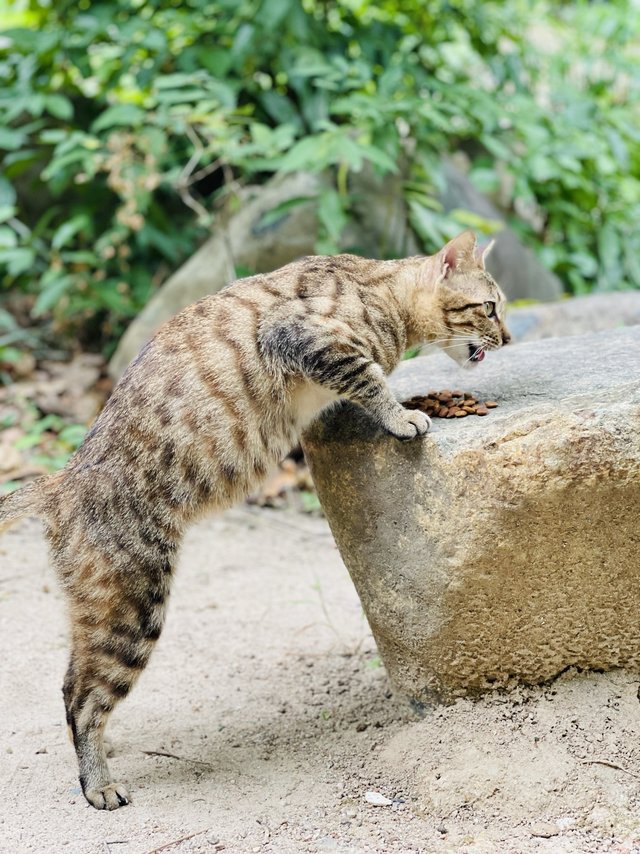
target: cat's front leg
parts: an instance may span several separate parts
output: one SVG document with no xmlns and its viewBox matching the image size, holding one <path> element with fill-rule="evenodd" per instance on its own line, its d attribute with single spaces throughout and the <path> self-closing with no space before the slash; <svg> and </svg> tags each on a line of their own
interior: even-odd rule
<svg viewBox="0 0 640 854">
<path fill-rule="evenodd" d="M 430 417 L 419 411 L 406 409 L 396 400 L 388 386 L 384 370 L 342 324 L 314 323 L 308 320 L 304 323 L 286 321 L 266 328 L 262 333 L 260 343 L 262 352 L 270 363 L 297 375 L 302 376 L 365 408 L 382 428 L 400 440 L 410 440 L 427 433 L 431 425 Z"/>
<path fill-rule="evenodd" d="M 388 385 L 382 367 L 373 361 L 364 360 L 357 374 L 341 381 L 338 379 L 335 389 L 342 396 L 359 404 L 369 412 L 381 427 L 396 438 L 405 441 L 425 435 L 431 427 L 431 420 L 426 414 L 418 410 L 410 410 L 403 407 L 394 397 Z"/>
<path fill-rule="evenodd" d="M 371 356 L 362 340 L 344 323 L 338 320 L 307 318 L 297 318 L 293 321 L 286 318 L 264 326 L 259 335 L 259 344 L 262 355 L 274 367 L 304 377 L 363 407 L 383 429 L 400 440 L 410 440 L 427 433 L 431 425 L 430 417 L 419 411 L 406 409 L 396 400 L 387 383 L 385 371 Z"/>
</svg>

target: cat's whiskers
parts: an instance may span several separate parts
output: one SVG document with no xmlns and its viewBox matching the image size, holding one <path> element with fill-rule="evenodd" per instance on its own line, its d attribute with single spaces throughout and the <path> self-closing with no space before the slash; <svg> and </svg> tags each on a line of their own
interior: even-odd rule
<svg viewBox="0 0 640 854">
<path fill-rule="evenodd" d="M 445 338 L 441 338 L 425 342 L 424 346 L 429 346 L 434 345 L 439 346 L 444 343 L 448 343 L 452 345 L 457 343 L 472 342 L 477 342 L 477 336 L 463 334 L 465 335 L 450 335 Z"/>
</svg>

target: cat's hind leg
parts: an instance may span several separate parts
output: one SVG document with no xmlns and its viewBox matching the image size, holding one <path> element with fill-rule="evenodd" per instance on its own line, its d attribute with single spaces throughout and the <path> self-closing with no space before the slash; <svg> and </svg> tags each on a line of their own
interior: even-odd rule
<svg viewBox="0 0 640 854">
<path fill-rule="evenodd" d="M 66 714 L 78 760 L 80 785 L 87 800 L 96 808 L 112 810 L 130 802 L 126 786 L 113 780 L 108 766 L 103 735 L 110 714 L 118 702 L 126 696 L 147 662 L 162 629 L 173 564 L 166 553 L 141 560 L 139 555 L 129 555 L 129 562 L 124 562 L 122 553 L 116 556 L 82 549 L 82 560 L 69 565 L 57 567 L 69 598 L 71 625 L 71 655 L 63 687 Z"/>
</svg>

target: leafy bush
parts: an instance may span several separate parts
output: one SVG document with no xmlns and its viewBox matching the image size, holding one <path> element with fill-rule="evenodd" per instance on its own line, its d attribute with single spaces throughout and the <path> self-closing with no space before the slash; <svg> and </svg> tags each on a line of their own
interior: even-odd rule
<svg viewBox="0 0 640 854">
<path fill-rule="evenodd" d="M 465 151 L 473 181 L 511 213 L 515 226 L 573 292 L 640 285 L 640 111 L 636 16 L 627 3 L 582 3 L 552 7 L 542 1 L 386 0 L 372 4 L 351 0 L 187 0 L 147 3 L 142 0 L 81 0 L 77 2 L 24 3 L 3 17 L 0 110 L 0 262 L 3 266 L 2 285 L 34 294 L 34 316 L 55 315 L 58 331 L 80 329 L 87 340 L 109 346 L 166 275 L 192 253 L 212 225 L 211 214 L 233 201 L 237 184 L 296 169 L 335 169 L 336 186 L 318 199 L 323 251 L 333 251 L 350 211 L 349 174 L 367 162 L 383 173 L 408 162 L 406 193 L 413 225 L 429 251 L 469 222 L 463 211 L 445 216 L 437 201 L 439 159 L 445 151 Z"/>
</svg>

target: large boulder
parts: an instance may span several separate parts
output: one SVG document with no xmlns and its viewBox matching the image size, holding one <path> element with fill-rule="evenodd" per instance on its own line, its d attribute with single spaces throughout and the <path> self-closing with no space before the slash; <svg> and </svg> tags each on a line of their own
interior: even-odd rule
<svg viewBox="0 0 640 854">
<path fill-rule="evenodd" d="M 625 291 L 621 292 L 594 294 L 546 304 L 542 303 L 516 307 L 509 309 L 507 322 L 510 330 L 517 341 L 527 341 L 545 338 L 581 334 L 640 324 L 640 291 Z"/>
<path fill-rule="evenodd" d="M 435 389 L 463 389 L 500 404 L 486 416 L 434 420 L 432 432 L 423 439 L 404 444 L 382 433 L 360 407 L 346 403 L 312 425 L 303 444 L 323 506 L 343 558 L 355 584 L 386 667 L 398 688 L 418 703 L 476 693 L 515 682 L 536 683 L 550 679 L 571 666 L 601 670 L 616 667 L 637 668 L 640 662 L 640 326 L 601 333 L 515 345 L 490 355 L 474 372 L 464 372 L 443 356 L 405 361 L 391 380 L 400 400 Z"/>
</svg>

